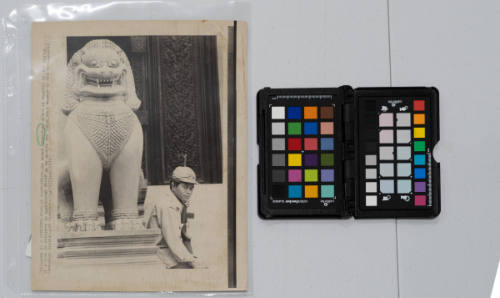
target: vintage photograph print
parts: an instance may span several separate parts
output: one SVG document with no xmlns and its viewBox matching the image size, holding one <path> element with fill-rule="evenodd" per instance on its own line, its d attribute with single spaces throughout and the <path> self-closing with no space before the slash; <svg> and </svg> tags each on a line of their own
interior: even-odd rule
<svg viewBox="0 0 500 298">
<path fill-rule="evenodd" d="M 106 22 L 33 23 L 33 74 L 32 211 L 33 245 L 32 290 L 121 291 L 192 291 L 247 290 L 246 129 L 245 69 L 246 65 L 246 23 L 232 21 L 162 21 Z"/>
</svg>

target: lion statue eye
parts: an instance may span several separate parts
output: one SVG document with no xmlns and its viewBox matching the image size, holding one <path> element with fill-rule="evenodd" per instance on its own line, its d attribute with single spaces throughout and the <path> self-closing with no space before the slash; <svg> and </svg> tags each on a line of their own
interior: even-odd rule
<svg viewBox="0 0 500 298">
<path fill-rule="evenodd" d="M 91 61 L 89 66 L 92 67 L 98 67 L 98 63 L 97 60 L 93 60 Z"/>
<path fill-rule="evenodd" d="M 81 55 L 77 52 L 78 53 L 75 53 L 71 60 L 70 60 L 72 68 L 73 67 L 74 67 L 80 64 L 81 62 L 82 64 L 82 59 Z"/>
<path fill-rule="evenodd" d="M 118 67 L 118 60 L 115 59 L 111 60 L 108 64 L 108 66 L 114 68 Z"/>
</svg>

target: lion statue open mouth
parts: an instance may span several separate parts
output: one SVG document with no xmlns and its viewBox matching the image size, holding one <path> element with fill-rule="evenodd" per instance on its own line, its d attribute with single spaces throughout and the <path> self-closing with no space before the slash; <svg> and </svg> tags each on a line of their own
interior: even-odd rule
<svg viewBox="0 0 500 298">
<path fill-rule="evenodd" d="M 131 109 L 136 110 L 140 105 L 140 100 L 137 98 L 133 76 L 131 67 L 128 59 L 124 52 L 115 44 L 109 40 L 102 39 L 90 41 L 81 49 L 74 54 L 68 64 L 67 79 L 67 100 L 63 107 L 63 111 L 68 115 L 83 98 L 88 97 L 96 99 L 119 96 L 124 96 L 123 100 Z"/>
<path fill-rule="evenodd" d="M 109 48 L 104 48 L 100 49 L 92 48 L 82 53 L 79 53 L 72 62 L 75 68 L 74 71 L 76 76 L 74 89 L 79 96 L 85 96 L 106 97 L 120 95 L 126 95 L 127 89 L 125 77 L 127 73 L 126 66 L 123 60 L 117 52 Z"/>
<path fill-rule="evenodd" d="M 68 117 L 64 130 L 64 143 L 66 155 L 62 163 L 64 165 L 60 177 L 60 190 L 65 182 L 71 182 L 72 202 L 66 205 L 72 206 L 69 230 L 84 231 L 100 229 L 97 225 L 97 210 L 101 180 L 104 170 L 109 173 L 112 196 L 111 213 L 112 217 L 107 226 L 114 229 L 134 229 L 142 226 L 138 218 L 137 203 L 138 188 L 141 170 L 143 143 L 142 127 L 134 111 L 138 109 L 141 103 L 137 96 L 130 62 L 124 52 L 112 40 L 98 39 L 89 42 L 72 56 L 67 67 L 66 97 L 61 111 Z"/>
</svg>

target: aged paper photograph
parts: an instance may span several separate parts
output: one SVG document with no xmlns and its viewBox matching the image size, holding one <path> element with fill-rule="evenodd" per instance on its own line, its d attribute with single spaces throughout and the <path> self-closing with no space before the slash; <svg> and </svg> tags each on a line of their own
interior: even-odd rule
<svg viewBox="0 0 500 298">
<path fill-rule="evenodd" d="M 32 290 L 96 291 L 243 291 L 247 289 L 247 188 L 246 29 L 245 22 L 227 21 L 88 21 L 32 23 Z"/>
</svg>

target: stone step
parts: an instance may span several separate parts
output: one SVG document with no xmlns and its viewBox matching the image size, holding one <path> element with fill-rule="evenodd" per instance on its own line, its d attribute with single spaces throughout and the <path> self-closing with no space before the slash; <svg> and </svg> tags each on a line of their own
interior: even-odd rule
<svg viewBox="0 0 500 298">
<path fill-rule="evenodd" d="M 143 229 L 145 230 L 125 231 L 106 230 L 87 232 L 71 232 L 63 233 L 58 240 L 58 258 L 71 259 L 107 259 L 111 262 L 130 262 L 129 258 L 154 257 L 158 248 L 157 244 L 162 238 L 160 229 Z"/>
</svg>

